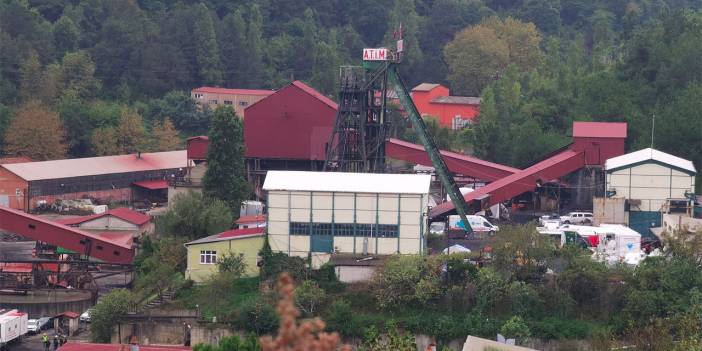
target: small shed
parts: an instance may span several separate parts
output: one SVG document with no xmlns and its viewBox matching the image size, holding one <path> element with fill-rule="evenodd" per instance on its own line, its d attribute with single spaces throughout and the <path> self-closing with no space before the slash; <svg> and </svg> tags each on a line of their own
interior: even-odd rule
<svg viewBox="0 0 702 351">
<path fill-rule="evenodd" d="M 73 336 L 77 331 L 79 327 L 79 318 L 80 314 L 76 312 L 70 311 L 66 311 L 59 314 L 54 317 L 54 327 L 56 334 L 60 334 L 69 336 Z"/>
<path fill-rule="evenodd" d="M 368 281 L 371 279 L 378 267 L 384 265 L 384 264 L 389 256 L 383 255 L 378 255 L 368 256 L 348 254 L 332 254 L 328 263 L 335 267 L 334 268 L 337 278 L 344 283 L 352 283 Z"/>
</svg>

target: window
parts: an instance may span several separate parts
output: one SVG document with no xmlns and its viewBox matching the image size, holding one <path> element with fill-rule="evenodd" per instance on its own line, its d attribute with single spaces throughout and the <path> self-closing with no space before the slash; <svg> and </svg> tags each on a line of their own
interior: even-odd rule
<svg viewBox="0 0 702 351">
<path fill-rule="evenodd" d="M 217 253 L 216 251 L 206 250 L 202 250 L 204 251 L 200 251 L 200 263 L 203 264 L 216 264 L 217 262 Z"/>
<path fill-rule="evenodd" d="M 310 222 L 290 222 L 290 226 L 289 231 L 291 235 L 309 235 L 310 226 Z"/>
<path fill-rule="evenodd" d="M 193 94 L 196 99 L 201 99 L 205 96 L 201 93 L 195 93 Z"/>
<path fill-rule="evenodd" d="M 209 100 L 210 104 L 218 105 L 216 104 L 218 104 L 218 100 L 210 100 L 210 102 Z"/>
<path fill-rule="evenodd" d="M 248 105 L 248 102 L 246 101 L 239 101 L 239 106 L 240 106 L 244 107 Z"/>
<path fill-rule="evenodd" d="M 233 104 L 232 101 L 228 100 L 224 100 L 224 105 L 231 105 Z"/>
<path fill-rule="evenodd" d="M 328 223 L 290 222 L 289 229 L 290 235 L 309 235 L 311 230 L 311 235 L 355 236 L 368 237 L 395 238 L 399 236 L 399 230 L 398 225 L 349 223 L 333 223 Z"/>
</svg>

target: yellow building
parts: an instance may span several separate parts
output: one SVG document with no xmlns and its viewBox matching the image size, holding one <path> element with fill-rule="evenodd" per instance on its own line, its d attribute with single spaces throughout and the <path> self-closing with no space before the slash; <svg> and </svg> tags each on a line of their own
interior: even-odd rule
<svg viewBox="0 0 702 351">
<path fill-rule="evenodd" d="M 311 253 L 315 267 L 327 262 L 332 252 L 341 253 L 380 255 L 396 254 L 416 254 L 425 252 L 426 247 L 425 236 L 427 204 L 431 179 L 431 175 L 405 174 L 381 174 L 324 172 L 268 171 L 263 187 L 267 194 L 268 217 L 267 222 L 269 244 L 272 250 L 306 258 Z"/>
<path fill-rule="evenodd" d="M 264 243 L 265 228 L 258 228 L 234 229 L 190 242 L 185 244 L 187 251 L 187 261 L 186 278 L 191 279 L 198 283 L 206 281 L 211 275 L 218 272 L 217 261 L 226 254 L 239 254 L 243 255 L 246 266 L 245 276 L 254 276 L 258 274 L 259 270 L 257 266 L 257 256 Z"/>
</svg>

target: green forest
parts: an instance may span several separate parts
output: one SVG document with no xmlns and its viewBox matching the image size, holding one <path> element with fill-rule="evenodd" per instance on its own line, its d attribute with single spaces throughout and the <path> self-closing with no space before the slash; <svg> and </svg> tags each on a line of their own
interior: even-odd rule
<svg viewBox="0 0 702 351">
<path fill-rule="evenodd" d="M 164 0 L 1 0 L 0 5 L 0 136 L 3 155 L 23 154 L 39 159 L 88 156 L 142 150 L 164 150 L 178 146 L 183 137 L 207 132 L 213 112 L 198 108 L 189 97 L 189 90 L 206 84 L 234 88 L 278 88 L 297 78 L 334 98 L 339 65 L 359 65 L 362 47 L 393 46 L 393 34 L 402 23 L 407 53 L 402 68 L 403 79 L 411 85 L 426 81 L 445 84 L 456 94 L 483 97 L 479 125 L 457 133 L 440 130 L 448 146 L 468 150 L 488 160 L 523 167 L 567 143 L 572 120 L 628 121 L 630 150 L 651 146 L 693 161 L 702 168 L 702 65 L 702 0 L 298 0 L 186 1 Z M 48 126 L 57 136 L 46 138 L 22 130 Z M 133 135 L 117 144 L 108 142 L 123 131 Z"/>
</svg>

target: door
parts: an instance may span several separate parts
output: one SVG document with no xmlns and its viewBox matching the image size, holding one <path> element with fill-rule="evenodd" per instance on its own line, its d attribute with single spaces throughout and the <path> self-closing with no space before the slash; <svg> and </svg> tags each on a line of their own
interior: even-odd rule
<svg viewBox="0 0 702 351">
<path fill-rule="evenodd" d="M 655 227 L 661 227 L 661 213 L 656 211 L 630 211 L 629 214 L 629 227 L 636 231 L 644 237 L 653 237 L 652 233 L 650 232 L 650 228 Z"/>
<path fill-rule="evenodd" d="M 320 252 L 331 253 L 333 250 L 333 236 L 329 235 L 311 234 L 311 252 Z"/>
</svg>

